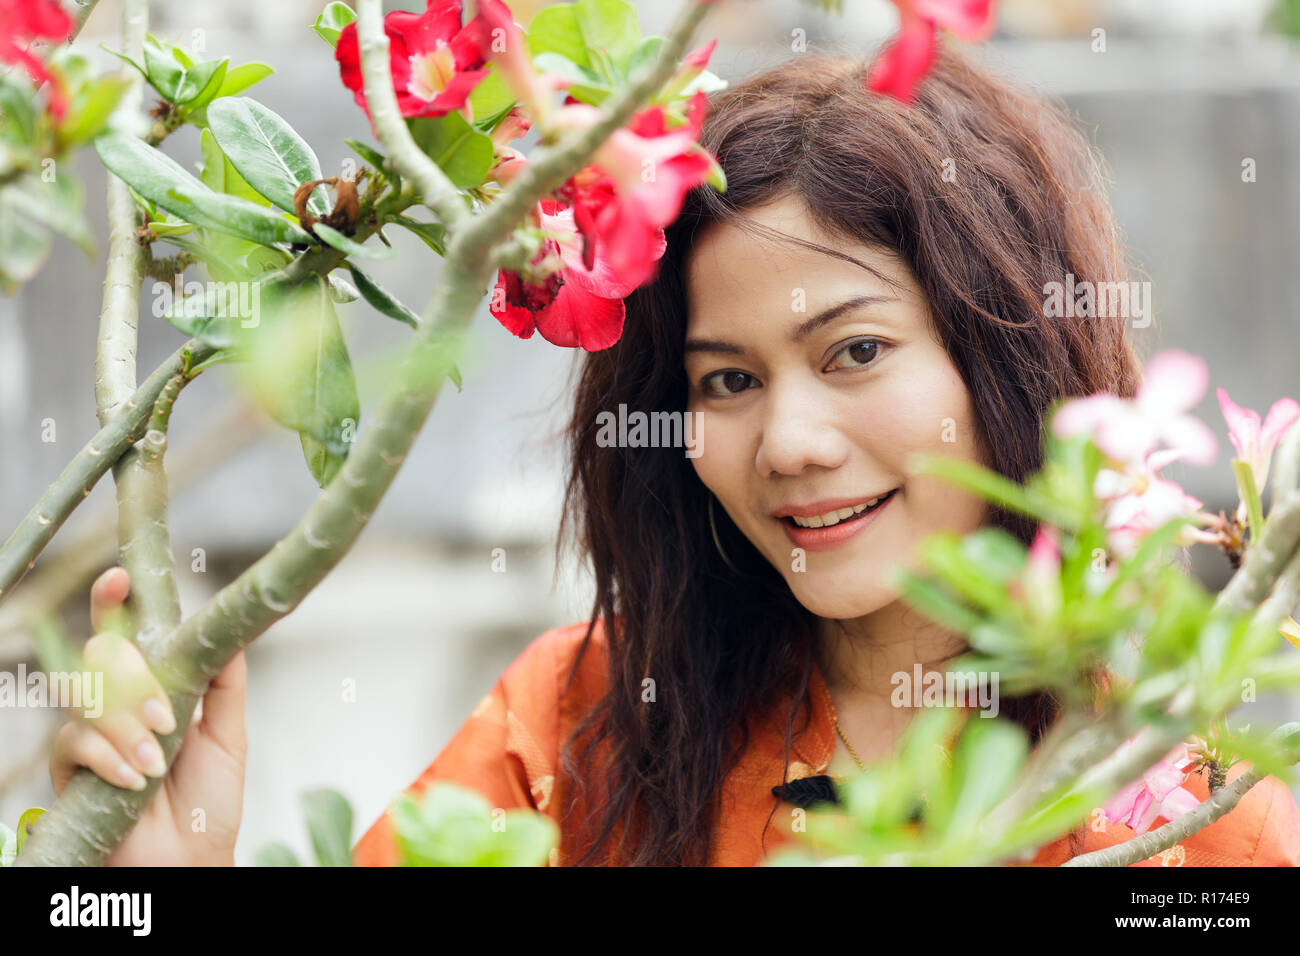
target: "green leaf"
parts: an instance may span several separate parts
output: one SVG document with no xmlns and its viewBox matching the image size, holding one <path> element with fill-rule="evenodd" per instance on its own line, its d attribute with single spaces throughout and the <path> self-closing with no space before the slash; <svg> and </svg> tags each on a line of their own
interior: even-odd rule
<svg viewBox="0 0 1300 956">
<path fill-rule="evenodd" d="M 9 200 L 8 206 L 16 214 L 27 218 L 33 223 L 43 225 L 67 237 L 75 243 L 88 255 L 93 256 L 96 251 L 95 241 L 82 213 L 82 190 L 77 180 L 70 175 L 65 174 L 48 181 L 36 176 L 29 176 L 3 189 L 3 193 Z"/>
<path fill-rule="evenodd" d="M 19 818 L 16 836 L 17 846 L 17 852 L 21 853 L 29 836 L 28 828 L 36 823 L 46 812 L 45 808 L 33 807 L 26 810 Z"/>
<path fill-rule="evenodd" d="M 185 77 L 186 69 L 176 58 L 170 45 L 163 46 L 151 35 L 147 35 L 143 43 L 144 63 L 144 73 L 149 83 L 164 99 L 174 103 L 178 92 Z M 132 61 L 123 56 L 122 58 L 135 65 Z"/>
<path fill-rule="evenodd" d="M 358 16 L 347 4 L 336 1 L 328 4 L 318 17 L 312 27 L 315 32 L 332 47 L 336 47 L 341 31 L 349 24 L 354 23 Z"/>
<path fill-rule="evenodd" d="M 416 143 L 446 174 L 453 184 L 461 188 L 474 188 L 483 182 L 494 161 L 494 147 L 490 137 L 473 127 L 457 112 L 451 112 L 441 117 L 419 118 L 408 121 Z"/>
<path fill-rule="evenodd" d="M 416 235 L 440 256 L 445 256 L 445 226 L 440 223 L 423 223 L 404 217 L 396 217 L 391 221 Z"/>
<path fill-rule="evenodd" d="M 69 150 L 90 140 L 102 130 L 129 87 L 129 83 L 124 79 L 116 77 L 106 77 L 80 89 L 60 125 L 58 132 L 59 141 L 63 149 Z"/>
<path fill-rule="evenodd" d="M 8 291 L 29 280 L 38 273 L 45 260 L 53 241 L 51 235 L 45 228 L 31 222 L 15 205 L 13 197 L 14 190 L 10 189 L 0 190 L 0 287 Z"/>
<path fill-rule="evenodd" d="M 394 803 L 390 812 L 404 864 L 415 866 L 535 866 L 544 864 L 550 851 L 558 841 L 558 829 L 550 818 L 529 809 L 512 810 L 498 815 L 477 792 L 452 783 L 436 782 L 417 801 L 408 794 L 401 795 Z"/>
<path fill-rule="evenodd" d="M 1252 545 L 1257 544 L 1263 529 L 1263 516 L 1261 496 L 1255 482 L 1253 471 L 1249 463 L 1238 459 L 1232 459 L 1231 464 L 1242 501 L 1246 504 L 1247 521 Z"/>
<path fill-rule="evenodd" d="M 234 96 L 255 85 L 274 73 L 273 68 L 265 63 L 257 62 L 250 62 L 228 70 L 215 98 Z"/>
<path fill-rule="evenodd" d="M 218 100 L 208 109 L 208 121 L 214 137 L 233 166 L 254 189 L 286 212 L 294 212 L 293 196 L 300 184 L 322 178 L 319 161 L 310 147 L 285 120 L 255 100 L 241 96 Z M 320 218 L 330 212 L 322 187 L 316 187 L 308 203 L 308 208 Z"/>
<path fill-rule="evenodd" d="M 947 456 L 918 454 L 911 457 L 910 463 L 915 473 L 932 475 L 973 492 L 1008 510 L 1024 514 L 1066 529 L 1073 529 L 1074 521 L 1056 503 L 1035 489 L 1020 485 L 987 468 L 970 461 Z"/>
<path fill-rule="evenodd" d="M 204 108 L 216 98 L 217 94 L 224 82 L 229 63 L 228 58 L 212 63 L 200 64 L 189 70 L 178 94 L 182 115 L 188 118 Z"/>
<path fill-rule="evenodd" d="M 260 867 L 296 867 L 301 865 L 292 849 L 281 842 L 273 842 L 260 848 L 254 855 L 253 865 Z"/>
<path fill-rule="evenodd" d="M 403 322 L 414 328 L 419 327 L 419 316 L 399 301 L 367 274 L 355 265 L 349 262 L 348 267 L 357 284 L 357 288 L 366 301 L 380 313 Z"/>
<path fill-rule="evenodd" d="M 269 415 L 286 427 L 315 439 L 331 454 L 344 459 L 354 441 L 360 410 L 353 368 L 324 279 L 314 276 L 291 286 L 278 277 L 263 282 L 260 297 L 260 325 L 240 330 L 241 340 L 246 343 L 250 362 L 240 368 L 242 380 Z M 318 484 L 325 484 L 324 462 L 312 459 L 306 443 L 303 448 Z"/>
<path fill-rule="evenodd" d="M 313 227 L 315 233 L 324 243 L 352 257 L 373 260 L 379 260 L 391 258 L 395 253 L 391 248 L 381 245 L 363 245 L 354 241 L 331 227 L 318 222 Z"/>
<path fill-rule="evenodd" d="M 528 31 L 528 43 L 533 56 L 547 51 L 561 53 L 581 66 L 594 69 L 597 65 L 590 51 L 604 51 L 617 66 L 624 68 L 642 39 L 635 8 L 625 0 L 579 0 L 578 3 L 552 6 L 543 9 L 533 18 Z"/>
<path fill-rule="evenodd" d="M 347 303 L 355 301 L 360 297 L 360 293 L 353 285 L 336 274 L 332 272 L 328 278 L 329 289 L 331 297 L 336 303 Z"/>
<path fill-rule="evenodd" d="M 325 488 L 343 466 L 344 458 L 340 455 L 332 453 L 322 444 L 305 432 L 300 432 L 299 436 L 304 458 L 313 477 L 320 487 Z"/>
<path fill-rule="evenodd" d="M 370 165 L 378 173 L 387 177 L 388 175 L 385 170 L 386 157 L 368 145 L 352 138 L 348 138 L 343 141 L 348 146 Z"/>
<path fill-rule="evenodd" d="M 311 237 L 297 224 L 251 202 L 212 191 L 173 160 L 135 137 L 123 134 L 105 134 L 95 139 L 95 147 L 105 165 L 146 199 L 187 221 L 218 232 L 237 236 L 262 245 L 271 245 L 275 243 L 311 244 Z"/>
<path fill-rule="evenodd" d="M 1028 744 L 1023 731 L 1008 721 L 994 718 L 973 717 L 963 733 L 954 756 L 954 774 L 955 800 L 945 822 L 945 838 L 950 839 L 968 837 L 977 832 L 978 823 L 1009 790 L 1028 754 Z"/>
<path fill-rule="evenodd" d="M 213 191 L 242 198 L 261 206 L 269 206 L 270 202 L 248 184 L 231 163 L 219 146 L 210 129 L 205 127 L 200 132 L 200 144 L 203 161 L 203 168 L 200 174 L 200 180 Z"/>
<path fill-rule="evenodd" d="M 4 116 L 5 122 L 0 124 L 0 137 L 7 141 L 29 144 L 35 139 L 37 116 L 33 92 L 26 83 L 17 81 L 15 75 L 0 72 L 0 116 Z"/>
<path fill-rule="evenodd" d="M 154 315 L 163 319 L 187 335 L 221 349 L 233 347 L 242 341 L 240 324 L 260 322 L 260 289 L 258 283 L 249 280 L 224 282 L 212 281 L 200 283 L 195 280 L 187 284 L 186 295 L 178 300 L 172 289 L 174 284 L 156 281 L 151 289 L 154 299 Z"/>
<path fill-rule="evenodd" d="M 515 97 L 499 70 L 494 65 L 488 74 L 476 85 L 470 95 L 468 102 L 477 125 L 493 125 L 497 119 L 506 114 L 515 105 Z"/>
<path fill-rule="evenodd" d="M 303 798 L 311 840 L 320 866 L 351 866 L 351 834 L 353 819 L 352 810 L 347 800 L 338 792 L 328 789 L 316 789 L 303 794 Z"/>
<path fill-rule="evenodd" d="M 609 95 L 610 86 L 604 79 L 589 69 L 578 64 L 562 54 L 555 52 L 544 52 L 534 57 L 534 65 L 541 71 L 557 74 L 569 80 L 571 84 L 565 92 L 584 102 L 598 106 Z"/>
</svg>

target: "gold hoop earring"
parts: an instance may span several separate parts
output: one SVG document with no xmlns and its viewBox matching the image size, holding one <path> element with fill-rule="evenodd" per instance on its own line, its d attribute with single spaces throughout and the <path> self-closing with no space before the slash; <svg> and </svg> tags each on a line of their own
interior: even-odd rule
<svg viewBox="0 0 1300 956">
<path fill-rule="evenodd" d="M 707 508 L 710 527 L 714 544 L 719 554 L 726 565 L 735 573 L 740 576 L 744 574 L 734 565 L 726 554 L 721 545 L 715 522 L 713 504 L 715 496 L 709 495 Z"/>
</svg>

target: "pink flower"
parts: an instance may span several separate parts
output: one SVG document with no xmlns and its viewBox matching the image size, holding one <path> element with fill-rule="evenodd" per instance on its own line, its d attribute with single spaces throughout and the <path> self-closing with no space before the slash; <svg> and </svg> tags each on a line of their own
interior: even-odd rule
<svg viewBox="0 0 1300 956">
<path fill-rule="evenodd" d="M 1194 763 L 1185 744 L 1179 744 L 1162 760 L 1146 771 L 1140 779 L 1123 788 L 1104 806 L 1103 811 L 1107 819 L 1130 826 L 1138 836 L 1147 831 L 1159 816 L 1171 822 L 1200 804 L 1195 795 L 1181 787 Z M 1137 738 L 1123 743 L 1116 753 L 1117 757 L 1132 748 Z"/>
<path fill-rule="evenodd" d="M 1144 537 L 1176 517 L 1196 515 L 1203 502 L 1186 494 L 1177 483 L 1159 476 L 1158 470 L 1180 457 L 1181 451 L 1153 452 L 1141 465 L 1129 465 L 1122 471 L 1103 469 L 1099 471 L 1094 486 L 1094 495 L 1108 503 L 1105 523 L 1111 548 L 1118 554 L 1125 555 L 1132 553 Z M 1188 528 L 1178 537 L 1178 544 L 1188 544 L 1199 539 L 1193 529 Z"/>
<path fill-rule="evenodd" d="M 535 217 L 549 237 L 535 262 L 541 264 L 548 258 L 559 259 L 559 267 L 546 279 L 529 283 L 515 273 L 502 270 L 491 298 L 490 311 L 511 333 L 521 338 L 530 338 L 536 330 L 553 345 L 595 351 L 613 346 L 621 337 L 625 311 L 622 299 L 637 287 L 615 272 L 598 252 L 590 269 L 585 265 L 573 210 L 548 199 L 541 203 Z M 662 256 L 666 246 L 661 233 L 658 243 L 649 253 L 656 260 Z"/>
<path fill-rule="evenodd" d="M 1241 408 L 1233 403 L 1224 389 L 1218 388 L 1217 395 L 1229 432 L 1230 441 L 1237 450 L 1237 457 L 1250 466 L 1257 490 L 1262 494 L 1268 479 L 1273 452 L 1289 428 L 1300 416 L 1300 404 L 1289 398 L 1280 399 L 1272 405 L 1262 425 L 1259 414 L 1253 410 Z"/>
<path fill-rule="evenodd" d="M 628 126 L 616 131 L 595 154 L 592 163 L 557 190 L 556 196 L 574 208 L 575 222 L 584 240 L 584 260 L 590 269 L 597 247 L 613 272 L 634 289 L 655 274 L 657 257 L 650 254 L 663 239 L 662 230 L 677 217 L 687 191 L 709 179 L 714 160 L 697 145 L 707 106 L 707 96 L 700 90 L 688 101 L 686 123 L 668 128 L 666 110 L 658 104 L 640 112 Z M 586 104 L 575 103 L 562 107 L 561 123 L 577 127 L 594 121 L 598 111 Z"/>
<path fill-rule="evenodd" d="M 1105 454 L 1123 464 L 1141 465 L 1161 441 L 1178 452 L 1178 456 L 1198 465 L 1211 465 L 1217 456 L 1217 441 L 1208 427 L 1188 412 L 1202 397 L 1208 385 L 1208 369 L 1204 359 L 1176 350 L 1168 350 L 1155 355 L 1145 369 L 1144 380 L 1134 401 L 1103 393 L 1065 403 L 1052 419 L 1053 432 L 1061 438 L 1087 433 Z"/>
<path fill-rule="evenodd" d="M 971 41 L 986 38 L 993 28 L 993 0 L 894 0 L 900 14 L 900 32 L 894 40 L 873 63 L 867 78 L 867 86 L 871 91 L 891 96 L 903 102 L 911 102 L 915 96 L 915 90 L 932 65 L 935 56 L 937 28 L 943 28 Z"/>
<path fill-rule="evenodd" d="M 66 100 L 60 84 L 43 61 L 32 54 L 28 48 L 31 42 L 42 39 L 60 43 L 69 39 L 74 23 L 56 0 L 0 0 L 0 61 L 22 66 L 37 85 L 49 83 L 49 104 L 51 113 L 61 120 L 66 110 Z"/>
<path fill-rule="evenodd" d="M 405 117 L 436 117 L 463 108 L 475 86 L 487 75 L 480 49 L 481 21 L 476 20 L 462 26 L 462 5 L 460 0 L 430 0 L 423 15 L 397 10 L 386 14 L 384 26 L 389 42 L 390 66 L 399 107 Z M 350 22 L 340 34 L 335 53 L 344 86 L 353 91 L 356 102 L 370 116 L 365 98 L 356 25 Z"/>
</svg>

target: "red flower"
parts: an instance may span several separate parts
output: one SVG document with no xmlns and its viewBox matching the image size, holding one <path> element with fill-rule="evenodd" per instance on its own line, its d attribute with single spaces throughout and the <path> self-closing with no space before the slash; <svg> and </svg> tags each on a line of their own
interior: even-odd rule
<svg viewBox="0 0 1300 956">
<path fill-rule="evenodd" d="M 36 84 L 49 83 L 50 110 L 61 119 L 66 109 L 66 101 L 57 80 L 42 61 L 29 52 L 27 47 L 33 40 L 44 39 L 62 43 L 69 38 L 73 29 L 73 22 L 56 0 L 0 0 L 0 61 L 23 66 Z"/>
<path fill-rule="evenodd" d="M 900 14 L 900 33 L 871 66 L 866 84 L 871 91 L 885 94 L 905 102 L 912 102 L 917 87 L 932 64 L 935 54 L 936 29 L 941 27 L 969 40 L 983 39 L 991 32 L 993 25 L 993 0 L 894 0 Z"/>
<path fill-rule="evenodd" d="M 521 338 L 529 338 L 538 330 L 547 341 L 559 346 L 598 351 L 614 345 L 621 337 L 625 311 L 622 299 L 633 291 L 639 283 L 631 282 L 613 270 L 600 254 L 596 254 L 591 269 L 583 264 L 573 210 L 551 200 L 543 200 L 535 217 L 549 236 L 534 262 L 540 263 L 549 256 L 558 256 L 562 267 L 540 282 L 526 282 L 516 273 L 501 271 L 491 299 L 490 311 L 511 333 Z M 659 260 L 666 246 L 661 232 L 657 240 L 648 251 L 653 260 Z"/>
<path fill-rule="evenodd" d="M 390 67 L 399 106 L 404 117 L 428 117 L 441 116 L 463 107 L 473 89 L 487 73 L 480 51 L 479 33 L 482 25 L 478 18 L 463 26 L 461 0 L 429 0 L 425 13 L 419 15 L 403 11 L 391 11 L 385 18 L 384 25 L 390 46 Z M 344 86 L 353 91 L 357 104 L 369 115 L 365 99 L 356 26 L 352 22 L 341 33 L 335 50 Z"/>
<path fill-rule="evenodd" d="M 593 163 L 569 180 L 556 194 L 571 205 L 584 242 L 583 261 L 590 269 L 598 253 L 620 279 L 635 288 L 654 275 L 656 264 L 650 252 L 663 239 L 661 230 L 678 216 L 686 192 L 708 179 L 714 161 L 696 144 L 708 105 L 703 90 L 693 96 L 687 108 L 687 123 L 667 128 L 664 106 L 656 105 L 640 112 L 628 126 L 615 132 L 593 157 Z M 563 107 L 563 122 L 581 124 L 594 120 L 596 109 L 582 103 Z"/>
</svg>

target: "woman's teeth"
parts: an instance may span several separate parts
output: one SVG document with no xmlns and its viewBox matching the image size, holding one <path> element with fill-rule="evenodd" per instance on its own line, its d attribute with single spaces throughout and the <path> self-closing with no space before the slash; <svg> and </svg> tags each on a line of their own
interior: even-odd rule
<svg viewBox="0 0 1300 956">
<path fill-rule="evenodd" d="M 844 507 L 819 516 L 807 517 L 791 516 L 791 520 L 799 527 L 808 528 L 830 527 L 874 507 L 890 496 L 891 492 L 871 500 L 852 507 Z"/>
</svg>

